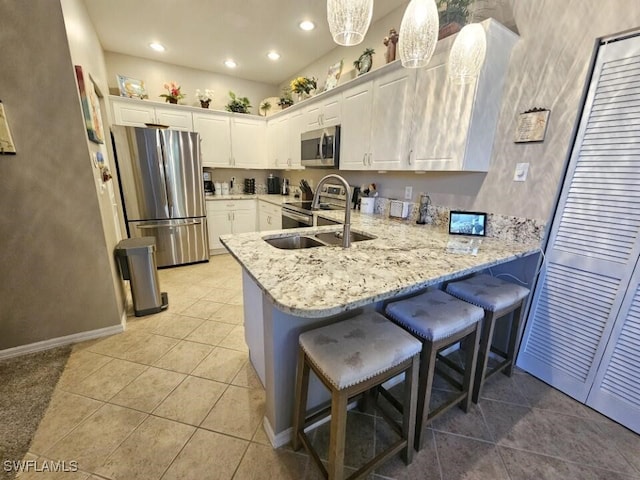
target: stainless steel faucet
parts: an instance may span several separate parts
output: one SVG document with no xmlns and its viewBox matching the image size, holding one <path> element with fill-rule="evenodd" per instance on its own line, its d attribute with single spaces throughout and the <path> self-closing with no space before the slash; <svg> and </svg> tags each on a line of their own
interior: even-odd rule
<svg viewBox="0 0 640 480">
<path fill-rule="evenodd" d="M 329 174 L 321 179 L 315 191 L 312 202 L 311 209 L 317 209 L 319 206 L 319 198 L 322 186 L 329 180 L 333 179 L 341 182 L 344 187 L 345 193 L 345 216 L 343 226 L 343 248 L 349 248 L 351 243 L 350 234 L 350 205 L 351 201 L 350 196 L 351 191 L 348 182 L 342 177 L 336 174 Z"/>
</svg>

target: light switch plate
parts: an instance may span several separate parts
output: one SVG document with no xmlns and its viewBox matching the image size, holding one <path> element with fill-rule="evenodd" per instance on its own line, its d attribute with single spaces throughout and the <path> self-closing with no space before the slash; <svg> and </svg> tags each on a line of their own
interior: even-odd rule
<svg viewBox="0 0 640 480">
<path fill-rule="evenodd" d="M 526 181 L 527 175 L 528 175 L 529 163 L 518 163 L 516 166 L 513 180 L 517 182 L 522 182 Z"/>
<path fill-rule="evenodd" d="M 405 194 L 404 196 L 405 200 L 411 200 L 412 198 L 412 186 L 406 186 L 405 189 Z"/>
</svg>

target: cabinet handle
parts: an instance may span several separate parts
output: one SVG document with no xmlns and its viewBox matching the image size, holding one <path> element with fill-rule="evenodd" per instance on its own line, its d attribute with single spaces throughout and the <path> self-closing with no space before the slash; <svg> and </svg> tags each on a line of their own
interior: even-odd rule
<svg viewBox="0 0 640 480">
<path fill-rule="evenodd" d="M 365 152 L 363 156 L 363 165 L 367 166 L 367 153 Z"/>
<path fill-rule="evenodd" d="M 267 218 L 267 224 L 271 225 L 271 218 L 269 215 Z"/>
<path fill-rule="evenodd" d="M 408 157 L 408 164 L 411 165 L 411 157 L 413 150 L 410 150 Z"/>
<path fill-rule="evenodd" d="M 371 167 L 372 163 L 372 153 L 369 153 L 368 163 Z"/>
</svg>

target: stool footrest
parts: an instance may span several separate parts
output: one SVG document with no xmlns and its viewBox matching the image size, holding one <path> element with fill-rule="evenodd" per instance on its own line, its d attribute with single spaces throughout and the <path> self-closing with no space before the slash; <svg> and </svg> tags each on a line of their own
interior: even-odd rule
<svg viewBox="0 0 640 480">
<path fill-rule="evenodd" d="M 458 380 L 451 376 L 446 372 L 441 369 L 436 367 L 437 373 L 438 371 L 439 376 L 446 380 L 447 382 L 458 390 L 463 390 L 464 386 Z"/>
<path fill-rule="evenodd" d="M 403 405 L 394 397 L 383 387 L 378 385 L 377 390 L 377 391 L 382 394 L 383 397 L 397 410 L 401 413 L 403 413 Z M 376 406 L 377 408 L 381 408 L 378 404 L 376 401 Z"/>
<path fill-rule="evenodd" d="M 508 354 L 497 347 L 491 346 L 490 348 L 490 352 L 494 353 L 501 356 L 501 357 L 505 359 L 508 358 Z"/>
<path fill-rule="evenodd" d="M 384 451 L 368 462 L 347 478 L 349 480 L 363 478 L 370 472 L 393 456 L 407 446 L 407 440 L 401 439 L 389 447 Z"/>
<path fill-rule="evenodd" d="M 447 357 L 438 353 L 437 356 L 437 360 L 440 361 L 446 365 L 450 368 L 461 374 L 464 374 L 464 369 L 459 366 L 459 365 L 452 361 Z"/>
</svg>

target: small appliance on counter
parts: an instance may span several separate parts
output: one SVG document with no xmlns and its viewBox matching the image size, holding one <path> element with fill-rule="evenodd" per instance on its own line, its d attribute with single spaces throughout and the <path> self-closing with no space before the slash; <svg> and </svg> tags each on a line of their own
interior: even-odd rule
<svg viewBox="0 0 640 480">
<path fill-rule="evenodd" d="M 221 185 L 221 194 L 224 195 L 229 195 L 230 193 L 230 188 L 229 183 L 225 182 L 224 181 Z"/>
<path fill-rule="evenodd" d="M 282 195 L 289 195 L 290 191 L 290 183 L 289 179 L 285 178 L 283 178 L 281 191 Z"/>
<path fill-rule="evenodd" d="M 273 174 L 269 174 L 269 176 L 267 179 L 267 193 L 270 194 L 281 194 L 280 179 L 281 178 L 273 176 Z"/>
<path fill-rule="evenodd" d="M 245 178 L 244 181 L 244 193 L 247 194 L 255 194 L 256 192 L 255 178 Z"/>
<path fill-rule="evenodd" d="M 214 194 L 217 195 L 221 195 L 222 193 L 222 184 L 219 182 L 214 182 Z"/>
<path fill-rule="evenodd" d="M 397 218 L 408 218 L 411 204 L 410 202 L 395 200 L 390 200 L 390 207 L 389 216 Z"/>
<path fill-rule="evenodd" d="M 203 177 L 204 191 L 205 195 L 213 195 L 214 193 L 214 183 L 211 179 L 211 173 L 209 172 L 203 172 Z"/>
</svg>

